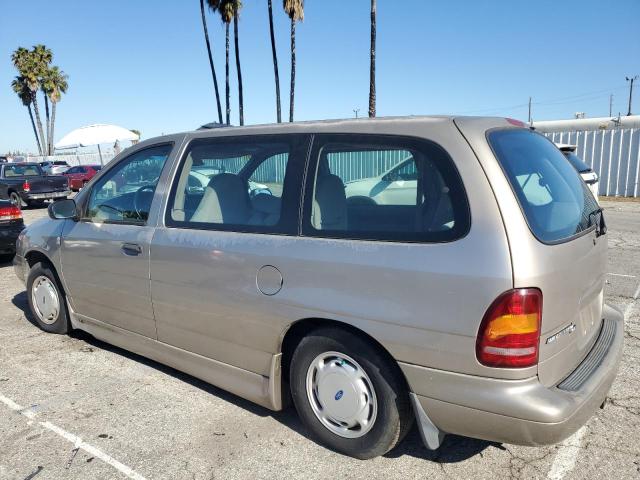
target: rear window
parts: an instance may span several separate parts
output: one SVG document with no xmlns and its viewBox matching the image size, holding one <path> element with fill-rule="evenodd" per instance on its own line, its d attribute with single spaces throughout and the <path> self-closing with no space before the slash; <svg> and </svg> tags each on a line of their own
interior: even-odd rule
<svg viewBox="0 0 640 480">
<path fill-rule="evenodd" d="M 567 239 L 588 229 L 596 219 L 592 213 L 598 210 L 598 205 L 593 196 L 570 163 L 564 160 L 563 155 L 550 140 L 537 133 L 522 129 L 495 130 L 488 134 L 488 139 L 516 195 L 531 230 L 540 241 L 547 243 L 554 243 Z"/>
<path fill-rule="evenodd" d="M 591 171 L 591 167 L 585 163 L 582 159 L 572 152 L 564 152 L 564 154 L 569 161 L 576 170 L 581 173 Z"/>
<path fill-rule="evenodd" d="M 37 176 L 41 175 L 40 166 L 33 164 L 27 165 L 6 165 L 4 168 L 4 176 L 8 178 L 9 177 L 16 177 Z"/>
</svg>

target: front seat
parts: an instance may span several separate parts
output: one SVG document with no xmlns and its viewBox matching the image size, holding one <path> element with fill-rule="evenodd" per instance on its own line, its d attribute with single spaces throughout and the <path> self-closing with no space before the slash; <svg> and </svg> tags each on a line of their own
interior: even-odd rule
<svg viewBox="0 0 640 480">
<path fill-rule="evenodd" d="M 225 224 L 246 224 L 251 214 L 250 200 L 245 182 L 237 175 L 226 173 L 214 175 L 205 189 L 204 195 L 192 217 L 191 221 L 195 222 Z"/>
<path fill-rule="evenodd" d="M 340 177 L 332 174 L 327 174 L 318 177 L 316 184 L 313 206 L 312 219 L 312 224 L 315 229 L 320 230 L 347 230 L 347 205 L 345 187 Z"/>
</svg>

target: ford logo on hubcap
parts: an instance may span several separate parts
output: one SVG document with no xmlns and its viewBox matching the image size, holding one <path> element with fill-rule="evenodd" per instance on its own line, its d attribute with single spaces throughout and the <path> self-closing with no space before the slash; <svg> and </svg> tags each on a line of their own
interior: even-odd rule
<svg viewBox="0 0 640 480">
<path fill-rule="evenodd" d="M 339 390 L 335 395 L 335 397 L 334 397 L 336 401 L 340 400 L 343 396 L 344 393 L 343 390 Z"/>
</svg>

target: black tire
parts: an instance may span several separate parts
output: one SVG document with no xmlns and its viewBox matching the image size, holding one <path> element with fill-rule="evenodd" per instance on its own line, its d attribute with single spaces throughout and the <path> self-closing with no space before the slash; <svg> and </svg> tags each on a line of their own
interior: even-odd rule
<svg viewBox="0 0 640 480">
<path fill-rule="evenodd" d="M 407 386 L 397 366 L 373 345 L 366 340 L 343 329 L 331 327 L 323 327 L 311 332 L 301 340 L 291 359 L 290 380 L 292 398 L 301 420 L 319 442 L 334 450 L 359 459 L 369 459 L 385 454 L 396 446 L 404 437 L 412 425 L 414 417 L 411 408 Z M 314 412 L 307 394 L 306 382 L 308 369 L 316 357 L 325 352 L 337 352 L 345 354 L 357 362 L 362 368 L 371 381 L 377 400 L 377 415 L 370 431 L 357 438 L 345 438 L 328 429 L 318 418 Z"/>
<path fill-rule="evenodd" d="M 23 205 L 22 199 L 21 198 L 17 192 L 11 192 L 9 195 L 9 200 L 16 206 L 20 209 L 22 209 Z"/>
<path fill-rule="evenodd" d="M 27 277 L 26 288 L 28 301 L 31 313 L 40 328 L 46 332 L 60 334 L 67 334 L 70 330 L 70 325 L 66 303 L 66 299 L 64 293 L 57 275 L 53 269 L 48 263 L 42 262 L 38 262 L 32 266 Z M 44 322 L 33 303 L 33 299 L 32 290 L 34 285 L 34 281 L 40 277 L 45 277 L 49 279 L 57 295 L 58 301 L 58 312 L 54 319 L 50 323 Z"/>
</svg>

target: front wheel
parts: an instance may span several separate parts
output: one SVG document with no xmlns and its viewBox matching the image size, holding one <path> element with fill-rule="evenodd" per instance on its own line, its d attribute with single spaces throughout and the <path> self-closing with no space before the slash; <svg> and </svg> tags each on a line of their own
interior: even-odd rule
<svg viewBox="0 0 640 480">
<path fill-rule="evenodd" d="M 342 329 L 329 327 L 316 330 L 303 338 L 292 356 L 290 373 L 291 391 L 294 403 L 303 423 L 319 441 L 334 450 L 361 459 L 368 459 L 384 454 L 396 446 L 405 436 L 412 424 L 413 419 L 407 387 L 397 367 L 368 341 Z"/>
<path fill-rule="evenodd" d="M 68 313 L 67 312 L 65 298 L 58 277 L 48 263 L 38 262 L 31 267 L 27 279 L 27 294 L 29 306 L 32 314 L 34 316 L 39 327 L 46 332 L 62 334 L 68 333 L 69 329 Z"/>
</svg>

